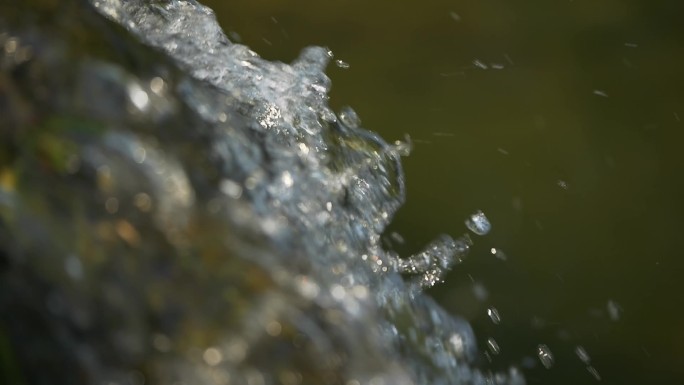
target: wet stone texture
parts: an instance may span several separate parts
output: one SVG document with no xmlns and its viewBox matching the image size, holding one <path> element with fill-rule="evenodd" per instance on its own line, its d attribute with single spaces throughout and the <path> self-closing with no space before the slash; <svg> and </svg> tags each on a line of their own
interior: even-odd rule
<svg viewBox="0 0 684 385">
<path fill-rule="evenodd" d="M 447 313 L 419 290 L 440 280 L 468 245 L 444 236 L 418 256 L 402 259 L 382 251 L 379 236 L 403 200 L 404 190 L 399 154 L 405 146 L 390 146 L 373 133 L 341 122 L 326 104 L 330 82 L 323 71 L 332 55 L 322 48 L 308 48 L 291 64 L 264 61 L 246 47 L 231 43 L 217 25 L 210 10 L 193 1 L 31 0 L 0 4 L 0 346 L 1 383 L 37 384 L 447 384 L 522 383 L 519 373 L 482 373 L 468 362 L 474 355 L 474 337 L 467 323 Z M 400 272 L 420 275 L 405 282 Z"/>
</svg>

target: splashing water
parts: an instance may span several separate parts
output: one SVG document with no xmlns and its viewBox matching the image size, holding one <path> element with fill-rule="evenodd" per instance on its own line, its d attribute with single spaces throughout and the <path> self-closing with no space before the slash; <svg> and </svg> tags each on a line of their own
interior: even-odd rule
<svg viewBox="0 0 684 385">
<path fill-rule="evenodd" d="M 440 237 L 417 255 L 402 258 L 387 252 L 380 246 L 380 236 L 404 199 L 404 180 L 399 156 L 409 153 L 410 141 L 387 144 L 381 137 L 360 127 L 360 119 L 348 108 L 336 115 L 327 105 L 330 81 L 323 71 L 331 56 L 325 49 L 310 46 L 291 64 L 265 61 L 247 47 L 229 41 L 216 22 L 211 11 L 194 1 L 90 0 L 38 6 L 24 1 L 11 12 L 0 12 L 0 40 L 13 39 L 13 49 L 0 51 L 3 123 L 0 127 L 0 240 L 4 275 L 0 283 L 1 332 L 20 337 L 23 344 L 11 347 L 18 361 L 37 369 L 22 374 L 24 383 L 144 383 L 243 384 L 310 383 L 351 384 L 522 384 L 519 371 L 492 374 L 474 367 L 475 337 L 467 322 L 445 311 L 421 290 L 443 281 L 445 273 L 463 258 L 471 245 L 470 237 Z M 469 230 L 484 235 L 492 227 L 480 211 L 469 219 Z M 40 349 L 52 362 L 32 361 L 35 349 Z M 24 20 L 44 20 L 44 24 L 26 28 Z M 23 335 L 26 325 L 39 325 Z M 493 339 L 489 351 L 499 351 Z"/>
<path fill-rule="evenodd" d="M 485 215 L 482 211 L 477 211 L 470 216 L 465 222 L 467 228 L 477 235 L 485 235 L 489 233 L 491 229 L 491 225 L 489 221 Z"/>
</svg>

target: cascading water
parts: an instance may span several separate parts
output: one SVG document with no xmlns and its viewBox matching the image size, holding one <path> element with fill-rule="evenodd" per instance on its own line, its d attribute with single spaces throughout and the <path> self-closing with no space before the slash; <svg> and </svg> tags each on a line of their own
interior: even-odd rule
<svg viewBox="0 0 684 385">
<path fill-rule="evenodd" d="M 133 1 L 106 0 L 46 2 L 36 0 L 3 7 L 0 16 L 0 112 L 0 239 L 2 243 L 0 291 L 0 339 L 7 376 L 17 383 L 120 384 L 518 384 L 524 382 L 515 368 L 506 373 L 483 373 L 471 364 L 476 346 L 468 323 L 444 311 L 420 289 L 434 284 L 468 251 L 470 239 L 442 236 L 416 256 L 400 258 L 383 250 L 378 239 L 405 197 L 400 157 L 407 143 L 388 144 L 375 134 L 360 128 L 343 114 L 338 118 L 327 105 L 330 82 L 323 71 L 332 54 L 321 48 L 308 48 L 291 64 L 265 61 L 246 47 L 228 41 L 208 9 L 191 0 Z"/>
</svg>

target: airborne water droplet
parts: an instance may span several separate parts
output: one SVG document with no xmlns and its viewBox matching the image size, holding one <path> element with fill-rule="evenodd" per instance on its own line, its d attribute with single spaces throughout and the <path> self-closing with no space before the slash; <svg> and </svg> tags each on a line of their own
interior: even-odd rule
<svg viewBox="0 0 684 385">
<path fill-rule="evenodd" d="M 612 321 L 618 321 L 620 318 L 620 314 L 621 316 L 622 309 L 618 303 L 612 300 L 609 300 L 607 304 L 607 309 L 609 316 Z"/>
<path fill-rule="evenodd" d="M 554 360 L 553 355 L 548 347 L 544 344 L 540 344 L 537 349 L 537 353 L 538 357 L 545 368 L 549 369 L 553 366 Z"/>
<path fill-rule="evenodd" d="M 500 249 L 495 248 L 491 248 L 490 251 L 490 253 L 500 260 L 505 261 L 507 260 L 507 257 L 505 253 Z"/>
<path fill-rule="evenodd" d="M 598 381 L 601 381 L 601 377 L 597 370 L 592 366 L 587 366 L 587 369 L 592 376 Z"/>
<path fill-rule="evenodd" d="M 491 229 L 491 225 L 489 221 L 483 212 L 478 210 L 478 211 L 471 215 L 465 222 L 466 227 L 475 234 L 480 235 L 486 235 Z"/>
<path fill-rule="evenodd" d="M 494 324 L 498 324 L 502 321 L 501 320 L 498 310 L 494 307 L 492 306 L 487 309 L 487 313 L 489 317 Z"/>
<path fill-rule="evenodd" d="M 343 61 L 338 59 L 339 60 L 335 60 L 335 62 L 336 66 L 342 69 L 347 69 L 351 66 L 349 64 Z"/>
<path fill-rule="evenodd" d="M 586 364 L 589 364 L 591 360 L 588 354 L 584 348 L 582 346 L 578 345 L 575 350 L 576 355 L 577 355 L 582 362 Z"/>
<path fill-rule="evenodd" d="M 498 344 L 494 339 L 495 338 L 489 338 L 487 341 L 487 346 L 490 351 L 495 355 L 498 355 L 500 352 L 500 348 Z"/>
</svg>

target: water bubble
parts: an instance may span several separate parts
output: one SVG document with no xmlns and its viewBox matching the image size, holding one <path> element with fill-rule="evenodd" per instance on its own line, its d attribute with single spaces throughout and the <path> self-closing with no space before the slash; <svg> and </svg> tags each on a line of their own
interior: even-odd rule
<svg viewBox="0 0 684 385">
<path fill-rule="evenodd" d="M 492 306 L 487 309 L 487 314 L 493 323 L 498 325 L 501 321 L 500 315 L 498 311 L 495 307 Z"/>
<path fill-rule="evenodd" d="M 547 345 L 543 344 L 539 344 L 537 350 L 537 355 L 543 366 L 548 369 L 552 367 L 554 363 L 554 359 L 553 355 Z"/>
<path fill-rule="evenodd" d="M 491 224 L 485 215 L 482 211 L 478 210 L 478 211 L 471 215 L 465 222 L 466 227 L 475 234 L 480 235 L 485 235 L 490 232 L 491 228 Z"/>
</svg>

